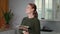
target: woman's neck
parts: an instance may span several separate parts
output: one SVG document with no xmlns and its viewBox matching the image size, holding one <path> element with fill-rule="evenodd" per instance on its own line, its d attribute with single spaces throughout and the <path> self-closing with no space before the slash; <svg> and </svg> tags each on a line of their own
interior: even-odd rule
<svg viewBox="0 0 60 34">
<path fill-rule="evenodd" d="M 32 14 L 28 14 L 28 18 L 34 18 L 34 15 Z"/>
</svg>

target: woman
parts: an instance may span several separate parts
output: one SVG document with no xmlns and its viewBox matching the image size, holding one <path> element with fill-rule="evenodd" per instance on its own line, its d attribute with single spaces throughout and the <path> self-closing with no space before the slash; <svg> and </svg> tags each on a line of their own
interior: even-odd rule
<svg viewBox="0 0 60 34">
<path fill-rule="evenodd" d="M 20 33 L 23 34 L 40 34 L 40 21 L 38 19 L 38 15 L 36 10 L 37 8 L 35 4 L 33 3 L 29 3 L 27 6 L 26 11 L 27 17 L 23 18 L 21 25 L 19 29 L 20 29 Z"/>
</svg>

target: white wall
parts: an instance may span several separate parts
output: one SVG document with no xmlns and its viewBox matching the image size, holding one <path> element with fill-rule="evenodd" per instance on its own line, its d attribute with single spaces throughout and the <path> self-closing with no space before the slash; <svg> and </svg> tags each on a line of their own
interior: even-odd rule
<svg viewBox="0 0 60 34">
<path fill-rule="evenodd" d="M 57 15 L 58 16 L 57 19 L 58 20 L 60 21 L 60 0 L 59 1 L 59 7 Z"/>
<path fill-rule="evenodd" d="M 56 2 L 59 0 L 54 0 L 54 5 L 53 3 L 54 7 L 53 5 L 54 11 L 53 9 L 54 13 L 53 14 L 55 22 L 56 21 L 60 21 L 60 6 L 60 0 L 59 1 L 59 2 Z M 59 9 L 57 11 L 57 6 L 59 5 Z M 57 3 L 58 3 L 59 3 L 58 5 Z"/>
<path fill-rule="evenodd" d="M 25 17 L 26 16 L 25 11 L 25 9 L 28 3 L 34 2 L 34 0 L 9 0 L 9 8 L 13 10 L 12 11 L 14 14 L 14 18 L 12 23 L 14 24 L 11 26 L 16 27 L 16 25 L 20 24 L 24 16 Z"/>
</svg>

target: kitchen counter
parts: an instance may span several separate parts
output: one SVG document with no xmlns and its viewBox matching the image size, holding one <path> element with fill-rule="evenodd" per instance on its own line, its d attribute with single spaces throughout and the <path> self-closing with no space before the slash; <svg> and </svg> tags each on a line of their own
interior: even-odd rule
<svg viewBox="0 0 60 34">
<path fill-rule="evenodd" d="M 60 34 L 60 33 L 54 32 L 41 32 L 41 34 Z"/>
<path fill-rule="evenodd" d="M 5 31 L 0 31 L 0 34 L 15 34 L 15 30 L 7 30 Z"/>
<path fill-rule="evenodd" d="M 0 33 L 1 34 L 18 34 L 20 33 L 15 33 L 18 31 L 11 29 L 13 30 L 9 30 L 1 32 Z M 60 34 L 60 33 L 54 32 L 45 32 L 41 31 L 41 34 Z"/>
</svg>

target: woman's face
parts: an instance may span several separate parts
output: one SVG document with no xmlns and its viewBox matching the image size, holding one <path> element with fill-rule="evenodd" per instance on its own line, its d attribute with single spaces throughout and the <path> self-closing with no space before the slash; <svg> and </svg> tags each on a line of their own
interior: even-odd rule
<svg viewBox="0 0 60 34">
<path fill-rule="evenodd" d="M 34 9 L 29 5 L 27 5 L 26 9 L 26 13 L 29 14 L 33 13 Z"/>
</svg>

